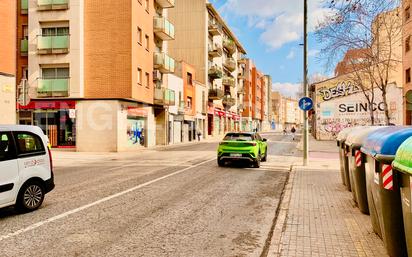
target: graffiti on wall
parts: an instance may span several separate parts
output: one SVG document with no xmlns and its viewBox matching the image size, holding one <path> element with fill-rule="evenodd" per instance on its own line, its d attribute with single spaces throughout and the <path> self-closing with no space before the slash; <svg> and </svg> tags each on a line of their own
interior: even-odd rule
<svg viewBox="0 0 412 257">
<path fill-rule="evenodd" d="M 318 89 L 318 92 L 320 96 L 322 101 L 328 101 L 336 98 L 348 96 L 356 93 L 361 92 L 361 88 L 357 85 L 350 81 L 341 81 L 343 82 L 339 82 L 333 87 L 323 87 Z"/>
</svg>

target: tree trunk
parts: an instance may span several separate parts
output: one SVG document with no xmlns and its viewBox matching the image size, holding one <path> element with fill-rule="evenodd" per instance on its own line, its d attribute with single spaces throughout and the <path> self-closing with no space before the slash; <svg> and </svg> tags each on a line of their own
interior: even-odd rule
<svg viewBox="0 0 412 257">
<path fill-rule="evenodd" d="M 387 100 L 386 95 L 387 97 L 386 86 L 387 85 L 383 85 L 382 88 L 381 93 L 382 91 L 382 97 L 384 105 L 385 122 L 385 125 L 389 125 L 390 123 L 389 109 L 388 107 Z"/>
<path fill-rule="evenodd" d="M 371 125 L 374 126 L 375 124 L 374 116 L 374 112 L 372 104 L 369 104 L 370 117 L 371 121 Z"/>
</svg>

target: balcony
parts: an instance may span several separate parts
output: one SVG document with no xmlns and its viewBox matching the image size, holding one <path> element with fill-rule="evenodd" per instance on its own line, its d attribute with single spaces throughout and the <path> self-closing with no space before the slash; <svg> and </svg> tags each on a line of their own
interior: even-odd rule
<svg viewBox="0 0 412 257">
<path fill-rule="evenodd" d="M 220 100 L 224 97 L 224 93 L 223 90 L 219 89 L 209 89 L 209 99 L 214 100 Z"/>
<path fill-rule="evenodd" d="M 175 38 L 175 32 L 174 25 L 167 20 L 166 18 L 162 17 L 154 17 L 154 34 L 161 39 L 165 41 L 168 40 L 174 40 Z"/>
<path fill-rule="evenodd" d="M 166 73 L 174 73 L 175 69 L 175 60 L 164 53 L 156 53 L 155 51 L 154 56 L 154 68 L 165 74 Z"/>
<path fill-rule="evenodd" d="M 155 0 L 156 3 L 162 8 L 173 8 L 175 5 L 175 0 Z"/>
<path fill-rule="evenodd" d="M 218 36 L 222 34 L 222 26 L 220 24 L 214 23 L 209 23 L 208 29 L 209 33 L 213 36 Z"/>
<path fill-rule="evenodd" d="M 38 10 L 42 11 L 45 10 L 65 10 L 69 8 L 69 0 L 37 0 Z"/>
<path fill-rule="evenodd" d="M 208 48 L 209 56 L 210 57 L 214 58 L 217 57 L 221 57 L 223 53 L 222 47 L 217 44 L 213 44 L 215 45 L 213 47 L 209 45 L 209 50 Z"/>
<path fill-rule="evenodd" d="M 28 39 L 22 39 L 20 42 L 20 55 L 23 56 L 27 56 L 28 54 Z"/>
<path fill-rule="evenodd" d="M 238 94 L 245 94 L 245 90 L 244 86 L 238 86 L 237 90 Z"/>
<path fill-rule="evenodd" d="M 208 74 L 211 79 L 219 79 L 223 77 L 223 73 L 221 68 L 219 66 L 215 65 L 214 65 L 209 68 Z"/>
<path fill-rule="evenodd" d="M 234 58 L 226 58 L 226 59 L 223 64 L 223 66 L 227 69 L 232 72 L 236 69 L 236 62 Z"/>
<path fill-rule="evenodd" d="M 229 39 L 224 39 L 223 43 L 223 47 L 227 49 L 229 53 L 233 54 L 236 50 L 236 45 L 234 41 Z"/>
<path fill-rule="evenodd" d="M 70 37 L 69 35 L 57 36 L 45 36 L 39 35 L 37 38 L 37 49 L 39 54 L 61 54 L 68 53 L 69 51 L 69 47 Z"/>
<path fill-rule="evenodd" d="M 236 103 L 236 99 L 232 97 L 229 95 L 225 95 L 222 100 L 222 104 L 230 108 L 231 107 L 235 105 Z"/>
<path fill-rule="evenodd" d="M 28 12 L 28 0 L 20 0 L 20 13 L 23 14 L 27 14 Z"/>
<path fill-rule="evenodd" d="M 222 84 L 226 86 L 229 86 L 234 88 L 235 86 L 235 79 L 231 77 L 227 76 L 225 76 L 222 81 Z"/>
<path fill-rule="evenodd" d="M 40 78 L 38 79 L 37 92 L 37 97 L 65 97 L 69 96 L 69 78 L 65 78 L 45 79 Z"/>
<path fill-rule="evenodd" d="M 171 106 L 175 105 L 175 92 L 176 91 L 165 88 L 155 88 L 154 97 L 154 104 L 160 105 Z"/>
</svg>

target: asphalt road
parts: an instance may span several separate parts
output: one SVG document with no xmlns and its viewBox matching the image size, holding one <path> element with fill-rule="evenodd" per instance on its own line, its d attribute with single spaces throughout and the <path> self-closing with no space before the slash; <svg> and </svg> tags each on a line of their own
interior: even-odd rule
<svg viewBox="0 0 412 257">
<path fill-rule="evenodd" d="M 65 155 L 64 153 L 57 154 L 55 173 L 56 189 L 47 195 L 42 208 L 34 212 L 26 214 L 18 214 L 11 208 L 0 210 L 0 256 L 182 256 L 264 256 L 268 240 L 283 188 L 287 179 L 290 165 L 299 154 L 296 149 L 297 141 L 292 141 L 290 136 L 271 134 L 263 134 L 269 141 L 269 160 L 258 169 L 241 166 L 219 168 L 216 162 L 216 153 L 217 143 L 201 143 L 167 148 L 160 150 L 150 150 L 132 154 L 88 155 L 73 153 Z"/>
</svg>

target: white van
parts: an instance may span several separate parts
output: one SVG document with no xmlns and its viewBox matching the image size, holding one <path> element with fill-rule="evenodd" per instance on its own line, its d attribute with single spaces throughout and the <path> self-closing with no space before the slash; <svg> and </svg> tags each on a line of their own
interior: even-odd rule
<svg viewBox="0 0 412 257">
<path fill-rule="evenodd" d="M 44 199 L 45 194 L 51 191 L 54 187 L 54 178 L 52 168 L 52 160 L 50 150 L 47 145 L 47 138 L 39 127 L 34 126 L 12 125 L 0 125 L 0 208 L 13 205 L 20 211 L 26 212 L 35 210 L 40 207 Z"/>
</svg>

